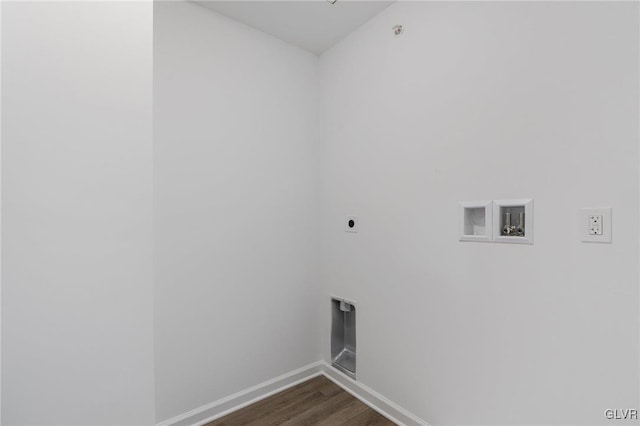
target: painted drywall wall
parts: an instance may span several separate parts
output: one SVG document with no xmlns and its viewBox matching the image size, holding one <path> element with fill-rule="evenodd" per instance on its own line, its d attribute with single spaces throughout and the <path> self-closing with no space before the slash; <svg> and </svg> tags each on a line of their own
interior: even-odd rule
<svg viewBox="0 0 640 426">
<path fill-rule="evenodd" d="M 2 198 L 0 194 L 0 424 L 2 424 L 2 392 L 1 394 L 2 386 L 2 260 L 2 240 L 1 236 L 2 232 Z M 0 192 L 2 185 L 2 175 L 1 171 L 2 155 L 2 111 L 2 69 L 1 60 L 2 38 L 2 2 L 0 2 Z"/>
<path fill-rule="evenodd" d="M 158 291 L 156 297 L 156 420 L 161 421 L 316 360 L 319 356 L 317 305 L 328 320 L 330 293 L 358 301 L 358 380 L 435 424 L 591 424 L 604 422 L 604 408 L 638 405 L 638 253 L 637 4 L 396 4 L 321 58 L 321 128 L 316 128 L 316 57 L 191 4 L 156 4 L 155 196 Z M 153 424 L 151 149 L 150 123 L 151 5 L 136 3 L 3 3 L 2 25 L 3 252 L 2 349 L 3 424 Z M 536 243 L 532 247 L 457 242 L 458 201 L 525 196 L 536 199 Z M 579 207 L 611 204 L 615 217 L 613 245 L 582 245 L 577 226 Z M 342 219 L 351 213 L 360 216 L 359 234 L 345 234 Z M 317 177 L 322 176 L 322 232 L 317 232 Z M 322 136 L 322 170 L 316 170 L 316 132 Z M 407 33 L 394 39 L 390 26 L 403 23 Z M 321 329 L 328 360 L 328 324 Z M 324 285 L 319 293 L 317 270 L 321 264 Z M 322 234 L 321 263 L 315 244 Z"/>
<path fill-rule="evenodd" d="M 358 380 L 434 424 L 603 424 L 605 408 L 636 407 L 639 399 L 638 284 L 638 4 L 626 3 L 478 2 L 462 3 L 403 2 L 393 5 L 320 57 L 323 198 L 322 244 L 325 317 L 328 321 L 330 293 L 357 301 Z M 535 242 L 533 246 L 458 242 L 459 201 L 523 197 L 535 199 Z M 579 208 L 592 206 L 613 206 L 613 245 L 580 243 Z M 343 222 L 347 215 L 359 215 L 359 234 L 345 233 Z M 329 359 L 329 323 L 324 322 L 324 357 Z M 404 24 L 405 34 L 394 38 L 392 26 Z"/>
<path fill-rule="evenodd" d="M 156 2 L 154 13 L 154 123 L 155 257 L 156 399 L 157 421 L 162 421 L 321 359 L 317 310 L 318 228 L 317 107 L 317 57 L 195 4 L 180 2 Z"/>
<path fill-rule="evenodd" d="M 149 425 L 154 423 L 153 399 L 152 192 L 152 2 L 3 2 L 2 25 L 2 337 L 2 425 Z"/>
</svg>

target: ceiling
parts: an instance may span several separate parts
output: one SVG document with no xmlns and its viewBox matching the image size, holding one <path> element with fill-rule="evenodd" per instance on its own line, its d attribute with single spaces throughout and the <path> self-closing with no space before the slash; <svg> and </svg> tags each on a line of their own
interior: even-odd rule
<svg viewBox="0 0 640 426">
<path fill-rule="evenodd" d="M 269 0 L 248 1 L 244 0 L 226 1 L 205 0 L 196 2 L 200 5 L 274 36 L 285 41 L 298 46 L 318 55 L 331 47 L 354 30 L 392 4 L 394 0 L 377 0 L 359 1 L 339 0 L 333 5 L 326 0 L 269 1 Z"/>
</svg>

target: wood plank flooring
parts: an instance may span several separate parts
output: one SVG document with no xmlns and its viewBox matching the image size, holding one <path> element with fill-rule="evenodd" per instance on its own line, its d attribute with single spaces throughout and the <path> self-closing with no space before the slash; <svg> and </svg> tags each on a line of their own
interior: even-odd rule
<svg viewBox="0 0 640 426">
<path fill-rule="evenodd" d="M 341 388 L 323 376 L 319 376 L 214 421 L 205 426 L 265 426 L 269 425 L 300 426 L 314 425 L 327 426 L 390 426 L 395 424 L 352 396 Z"/>
</svg>

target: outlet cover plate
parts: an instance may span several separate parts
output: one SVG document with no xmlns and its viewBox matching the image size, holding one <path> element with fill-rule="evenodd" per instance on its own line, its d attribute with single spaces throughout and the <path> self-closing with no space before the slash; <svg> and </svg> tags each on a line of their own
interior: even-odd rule
<svg viewBox="0 0 640 426">
<path fill-rule="evenodd" d="M 608 207 L 602 207 L 600 208 L 584 208 L 581 210 L 580 221 L 580 231 L 582 242 L 595 243 L 612 243 L 612 208 Z M 590 234 L 591 225 L 590 220 L 592 216 L 602 216 L 602 223 L 600 224 L 602 232 L 601 235 L 594 235 Z"/>
</svg>

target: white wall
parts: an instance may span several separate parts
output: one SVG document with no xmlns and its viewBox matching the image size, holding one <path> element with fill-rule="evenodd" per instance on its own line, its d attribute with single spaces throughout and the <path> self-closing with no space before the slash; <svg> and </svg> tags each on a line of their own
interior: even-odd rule
<svg viewBox="0 0 640 426">
<path fill-rule="evenodd" d="M 2 83 L 2 60 L 1 56 L 2 46 L 2 2 L 0 2 L 0 426 L 2 423 L 2 367 L 2 301 L 2 236 L 2 199 L 1 195 L 2 181 L 2 176 L 1 167 L 2 161 L 1 157 L 2 137 Z"/>
<path fill-rule="evenodd" d="M 2 425 L 138 425 L 153 424 L 152 234 L 152 2 L 3 2 L 2 27 L 2 316 Z"/>
<path fill-rule="evenodd" d="M 319 59 L 314 56 L 190 3 L 157 2 L 154 15 L 154 101 L 151 105 L 151 3 L 2 2 L 2 424 L 153 424 L 220 398 L 328 356 L 329 294 L 358 301 L 358 380 L 434 424 L 594 424 L 604 422 L 604 408 L 635 408 L 639 399 L 638 250 L 638 5 L 630 3 L 400 3 L 392 6 Z M 533 196 L 537 229 L 534 246 L 458 243 L 458 201 Z M 614 244 L 581 244 L 576 220 L 581 206 L 614 207 Z M 359 234 L 344 234 L 342 220 L 351 213 L 360 216 Z M 399 22 L 407 27 L 404 36 L 393 38 L 390 28 Z"/>
<path fill-rule="evenodd" d="M 603 424 L 605 408 L 637 407 L 639 399 L 638 257 L 638 4 L 629 3 L 405 3 L 394 4 L 320 58 L 323 201 L 323 307 L 328 321 L 328 296 L 334 294 L 358 301 L 358 380 L 433 424 Z M 521 197 L 535 198 L 535 246 L 458 242 L 458 201 Z M 577 220 L 580 207 L 613 206 L 614 240 L 612 245 L 581 244 Z M 359 215 L 359 234 L 344 233 L 342 220 L 348 215 Z M 329 359 L 328 322 L 324 324 L 324 355 Z M 406 33 L 397 39 L 390 28 L 403 23 Z"/>
<path fill-rule="evenodd" d="M 154 102 L 155 248 L 156 403 L 157 421 L 164 420 L 321 359 L 316 303 L 318 254 L 317 85 L 317 57 L 194 4 L 178 2 L 156 2 L 154 17 Z"/>
</svg>

